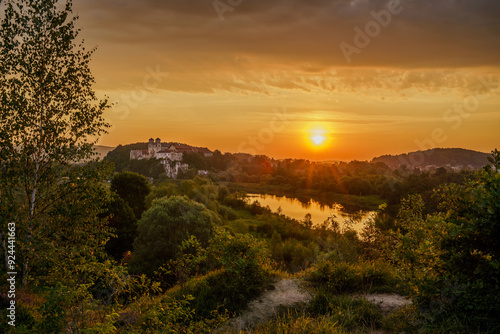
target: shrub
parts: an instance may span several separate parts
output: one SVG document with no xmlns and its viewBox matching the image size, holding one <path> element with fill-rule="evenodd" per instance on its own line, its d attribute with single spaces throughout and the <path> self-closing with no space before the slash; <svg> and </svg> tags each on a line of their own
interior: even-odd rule
<svg viewBox="0 0 500 334">
<path fill-rule="evenodd" d="M 230 312 L 237 312 L 245 306 L 250 299 L 258 295 L 265 287 L 271 276 L 267 249 L 265 243 L 247 235 L 236 234 L 232 235 L 223 228 L 217 228 L 215 236 L 211 240 L 210 245 L 206 252 L 206 257 L 211 267 L 217 269 L 205 275 L 192 278 L 182 285 L 178 285 L 167 292 L 169 296 L 178 299 L 185 295 L 194 296 L 190 304 L 195 311 L 197 317 L 210 317 L 211 312 L 216 311 L 223 313 L 226 309 Z"/>
<path fill-rule="evenodd" d="M 150 208 L 152 204 L 153 200 L 165 197 L 171 197 L 169 196 L 179 195 L 179 191 L 177 186 L 173 182 L 167 181 L 168 182 L 163 182 L 152 187 L 150 193 L 145 197 L 146 208 Z"/>
<path fill-rule="evenodd" d="M 211 333 L 215 329 L 221 326 L 227 319 L 226 315 L 215 312 L 211 312 L 210 317 L 202 318 L 197 317 L 195 307 L 192 303 L 194 297 L 188 295 L 177 298 L 173 298 L 168 296 L 154 302 L 150 306 L 137 320 L 136 322 L 141 330 L 141 333 L 145 332 L 149 333 L 153 332 L 158 333 L 170 333 L 174 334 L 181 333 L 191 334 L 206 333 Z"/>
<path fill-rule="evenodd" d="M 111 190 L 117 193 L 133 210 L 136 218 L 139 219 L 146 208 L 145 198 L 150 192 L 149 184 L 144 176 L 131 172 L 126 171 L 124 172 L 115 174 L 111 181 Z"/>
<path fill-rule="evenodd" d="M 223 217 L 228 220 L 234 220 L 239 218 L 238 213 L 233 209 L 227 206 L 223 205 L 219 205 L 217 212 Z"/>
<path fill-rule="evenodd" d="M 177 257 L 181 243 L 193 235 L 200 243 L 204 247 L 208 246 L 209 240 L 213 234 L 214 228 L 220 221 L 216 213 L 210 211 L 203 205 L 195 202 L 184 197 L 176 196 L 159 199 L 154 201 L 152 207 L 144 213 L 142 218 L 138 223 L 138 236 L 134 243 L 134 251 L 132 263 L 132 267 L 136 272 L 150 274 Z"/>
<path fill-rule="evenodd" d="M 424 203 L 420 196 L 414 195 L 404 200 L 399 215 L 400 219 L 398 223 L 399 232 L 396 236 L 398 242 L 394 254 L 402 270 L 413 287 L 413 296 L 421 313 L 430 326 L 450 325 L 449 318 L 459 319 L 456 323 L 467 328 L 484 332 L 497 332 L 500 328 L 500 305 L 497 297 L 500 293 L 500 173 L 500 152 L 495 150 L 490 161 L 492 165 L 479 172 L 476 180 L 471 180 L 462 185 L 451 184 L 441 187 L 436 193 L 441 211 L 424 217 L 423 213 Z"/>
<path fill-rule="evenodd" d="M 368 263 L 362 262 L 357 264 L 337 263 L 333 263 L 329 261 L 323 261 L 310 270 L 307 275 L 307 280 L 319 289 L 329 291 L 330 293 L 341 294 L 357 292 L 395 292 L 402 289 L 395 275 L 388 266 L 381 263 Z"/>
</svg>

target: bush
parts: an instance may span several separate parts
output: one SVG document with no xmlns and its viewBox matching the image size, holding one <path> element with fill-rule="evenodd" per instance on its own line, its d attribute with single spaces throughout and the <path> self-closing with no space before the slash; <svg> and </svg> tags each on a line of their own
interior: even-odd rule
<svg viewBox="0 0 500 334">
<path fill-rule="evenodd" d="M 266 243 L 255 238 L 248 234 L 238 234 L 232 235 L 225 229 L 219 228 L 215 236 L 211 241 L 211 244 L 208 250 L 209 256 L 216 264 L 226 269 L 234 281 L 234 285 L 235 293 L 241 293 L 247 296 L 253 295 L 262 289 L 262 284 L 268 279 L 270 267 L 269 252 Z"/>
<path fill-rule="evenodd" d="M 294 239 L 289 239 L 282 243 L 281 248 L 282 258 L 283 263 L 288 271 L 293 272 L 298 272 L 309 267 L 315 261 L 316 257 L 319 252 L 319 247 L 313 242 L 306 246 L 301 242 Z"/>
<path fill-rule="evenodd" d="M 151 207 L 153 201 L 160 198 L 173 196 L 175 195 L 179 195 L 178 187 L 177 187 L 175 183 L 168 181 L 169 182 L 164 182 L 156 185 L 151 188 L 151 192 L 146 196 L 145 201 L 146 207 L 147 209 Z"/>
<path fill-rule="evenodd" d="M 359 292 L 394 292 L 401 291 L 401 285 L 390 268 L 381 263 L 366 263 L 362 262 L 357 264 L 335 263 L 324 261 L 312 268 L 307 275 L 307 280 L 320 290 L 324 290 L 336 294 L 341 294 Z"/>
<path fill-rule="evenodd" d="M 107 213 L 109 217 L 109 226 L 114 229 L 114 236 L 109 239 L 105 247 L 107 253 L 112 256 L 116 260 L 121 260 L 126 252 L 132 250 L 134 240 L 137 235 L 137 222 L 133 211 L 127 203 L 120 197 L 116 194 L 112 194 L 110 203 L 108 204 Z"/>
<path fill-rule="evenodd" d="M 235 209 L 241 209 L 245 208 L 246 204 L 241 194 L 231 194 L 227 196 L 226 196 L 222 202 L 225 205 Z"/>
<path fill-rule="evenodd" d="M 500 152 L 495 150 L 490 161 L 492 165 L 479 172 L 477 179 L 469 181 L 463 185 L 450 184 L 440 188 L 436 193 L 439 200 L 440 212 L 423 217 L 424 202 L 420 196 L 411 196 L 403 201 L 399 215 L 400 219 L 397 226 L 400 232 L 396 236 L 398 242 L 394 254 L 413 289 L 413 296 L 419 309 L 429 325 L 438 327 L 444 324 L 450 324 L 449 319 L 454 318 L 459 320 L 455 323 L 475 331 L 496 332 L 500 329 L 500 305 L 497 297 L 500 293 L 500 173 Z"/>
<path fill-rule="evenodd" d="M 138 223 L 138 236 L 134 243 L 134 252 L 132 262 L 132 267 L 135 271 L 140 273 L 151 274 L 179 255 L 179 246 L 192 235 L 200 242 L 203 247 L 208 247 L 209 239 L 212 237 L 215 225 L 221 223 L 216 213 L 210 211 L 203 205 L 195 202 L 184 197 L 176 196 L 159 199 L 154 201 L 152 207 L 144 213 L 142 218 Z"/>
<path fill-rule="evenodd" d="M 238 213 L 233 209 L 227 206 L 223 205 L 219 205 L 218 209 L 218 213 L 223 217 L 228 220 L 234 220 L 239 218 Z"/>
<path fill-rule="evenodd" d="M 218 328 L 227 320 L 227 316 L 216 312 L 212 312 L 209 317 L 203 318 L 196 317 L 196 309 L 193 303 L 194 297 L 188 295 L 175 298 L 167 296 L 155 301 L 137 320 L 141 333 L 145 332 L 149 333 L 153 332 L 158 333 L 169 333 L 173 334 L 182 333 L 190 334 L 207 333 L 212 333 L 214 329 Z"/>
<path fill-rule="evenodd" d="M 248 301 L 263 291 L 271 276 L 266 244 L 248 235 L 232 235 L 224 229 L 219 227 L 208 249 L 206 257 L 213 267 L 218 269 L 203 276 L 190 279 L 185 285 L 173 287 L 168 293 L 171 297 L 178 298 L 185 295 L 193 295 L 193 299 L 190 303 L 196 311 L 196 315 L 202 317 L 209 317 L 212 311 L 224 312 L 222 311 L 236 312 L 245 307 Z"/>
<path fill-rule="evenodd" d="M 139 219 L 142 213 L 146 208 L 145 199 L 150 192 L 149 183 L 145 177 L 136 173 L 124 171 L 124 172 L 115 174 L 111 181 L 111 190 L 117 193 L 133 210 L 136 218 Z"/>
</svg>

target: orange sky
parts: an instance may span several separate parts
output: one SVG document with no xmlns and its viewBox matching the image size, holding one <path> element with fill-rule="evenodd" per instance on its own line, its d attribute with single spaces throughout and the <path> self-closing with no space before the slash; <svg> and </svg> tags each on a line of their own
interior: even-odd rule
<svg viewBox="0 0 500 334">
<path fill-rule="evenodd" d="M 144 141 L 152 137 L 232 152 L 242 151 L 282 158 L 288 157 L 327 160 L 369 159 L 382 154 L 393 154 L 435 147 L 461 147 L 487 152 L 500 145 L 500 101 L 498 85 L 500 77 L 500 3 L 496 0 L 389 1 L 379 0 L 328 1 L 240 0 L 203 1 L 155 0 L 134 1 L 129 0 L 75 0 L 74 6 L 87 47 L 99 46 L 91 64 L 99 95 L 107 95 L 117 104 L 105 115 L 113 127 L 99 144 L 111 146 Z M 325 139 L 319 147 L 312 146 L 310 138 L 319 132 Z"/>
</svg>

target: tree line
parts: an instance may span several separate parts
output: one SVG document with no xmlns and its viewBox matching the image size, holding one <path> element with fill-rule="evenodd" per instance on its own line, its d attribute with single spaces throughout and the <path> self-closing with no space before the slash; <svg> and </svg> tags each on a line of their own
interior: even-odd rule
<svg viewBox="0 0 500 334">
<path fill-rule="evenodd" d="M 185 153 L 183 157 L 183 163 L 187 163 L 190 168 L 187 172 L 179 173 L 178 179 L 191 179 L 198 175 L 197 170 L 209 170 L 211 179 L 215 182 L 261 185 L 267 190 L 278 189 L 283 193 L 296 194 L 301 190 L 313 190 L 320 194 L 334 193 L 361 196 L 375 195 L 386 201 L 391 205 L 398 205 L 401 198 L 409 194 L 417 192 L 422 194 L 432 204 L 432 190 L 441 184 L 453 182 L 459 184 L 475 175 L 473 170 L 463 170 L 457 171 L 451 168 L 443 167 L 437 168 L 433 171 L 424 171 L 419 168 L 410 169 L 404 165 L 397 168 L 389 168 L 384 162 L 375 162 L 357 161 L 333 163 L 321 163 L 300 159 L 294 159 L 276 160 L 263 155 L 257 156 L 238 153 L 222 153 L 216 150 L 211 158 L 197 153 Z M 129 150 L 139 144 L 133 144 L 119 147 L 109 153 L 105 160 L 114 163 L 116 170 L 120 172 L 126 170 L 138 173 L 156 179 L 165 179 L 164 170 L 160 162 L 156 159 L 144 160 L 130 160 L 128 156 Z"/>
</svg>

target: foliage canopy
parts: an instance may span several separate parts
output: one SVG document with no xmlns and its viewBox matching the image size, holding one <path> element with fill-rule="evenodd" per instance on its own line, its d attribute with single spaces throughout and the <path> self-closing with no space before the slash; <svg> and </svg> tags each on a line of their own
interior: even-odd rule
<svg viewBox="0 0 500 334">
<path fill-rule="evenodd" d="M 18 259 L 22 267 L 17 270 L 22 273 L 23 285 L 27 285 L 31 262 L 35 263 L 48 254 L 41 252 L 51 248 L 57 252 L 52 241 L 55 236 L 51 234 L 51 222 L 76 194 L 93 187 L 88 183 L 103 177 L 103 169 L 93 164 L 79 168 L 76 164 L 91 159 L 93 155 L 93 146 L 108 125 L 103 118 L 103 113 L 109 106 L 108 101 L 98 99 L 92 87 L 94 80 L 88 65 L 94 50 L 87 51 L 82 43 L 77 44 L 79 30 L 75 27 L 76 17 L 72 17 L 72 2 L 68 1 L 62 6 L 55 0 L 19 0 L 6 2 L 5 16 L 0 23 L 0 186 L 0 224 L 3 229 L 9 221 L 17 223 Z M 106 232 L 100 229 L 95 212 L 81 220 L 81 214 L 71 210 L 73 228 L 77 231 L 93 219 L 96 226 L 95 232 L 101 232 L 104 237 Z M 83 238 L 77 242 L 85 244 L 89 239 Z"/>
<path fill-rule="evenodd" d="M 195 202 L 185 197 L 175 196 L 168 198 L 163 198 L 153 201 L 152 207 L 145 212 L 138 223 L 138 236 L 134 244 L 134 252 L 133 263 L 137 272 L 151 274 L 162 266 L 166 265 L 169 261 L 177 257 L 180 245 L 191 236 L 195 236 L 202 246 L 206 247 L 213 233 L 215 225 L 221 222 L 216 213 L 209 210 L 203 205 Z"/>
</svg>

